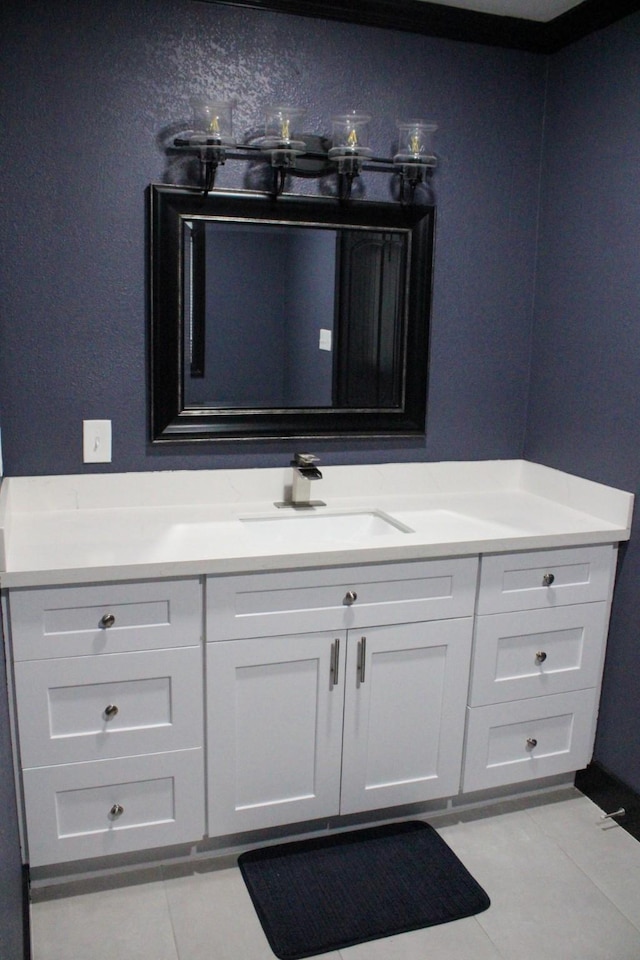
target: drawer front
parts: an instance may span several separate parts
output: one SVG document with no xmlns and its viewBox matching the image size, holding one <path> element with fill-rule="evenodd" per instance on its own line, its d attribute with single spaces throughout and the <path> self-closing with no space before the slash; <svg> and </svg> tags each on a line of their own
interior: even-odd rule
<svg viewBox="0 0 640 960">
<path fill-rule="evenodd" d="M 24 768 L 160 752 L 201 746 L 203 738 L 202 656 L 200 647 L 86 658 L 74 658 L 18 662 L 15 666 L 15 676 L 21 756 Z"/>
<path fill-rule="evenodd" d="M 73 587 L 40 588 L 10 591 L 9 604 L 14 661 L 91 655 L 194 645 L 200 643 L 202 634 L 202 592 L 200 582 L 196 579 L 169 581 L 155 581 Z"/>
<path fill-rule="evenodd" d="M 24 770 L 23 778 L 30 865 L 39 866 L 200 840 L 204 833 L 204 775 L 202 750 L 197 749 L 164 754 Z"/>
<path fill-rule="evenodd" d="M 602 602 L 549 609 L 500 614 L 477 618 L 470 704 L 475 706 L 559 693 L 596 686 L 600 681 L 608 620 L 608 603 Z"/>
<path fill-rule="evenodd" d="M 207 583 L 208 640 L 224 640 L 244 637 L 271 636 L 300 632 L 355 628 L 396 623 L 469 616 L 474 609 L 477 572 L 476 557 L 450 560 L 389 564 L 348 568 L 333 568 L 228 577 L 210 577 Z"/>
<path fill-rule="evenodd" d="M 551 608 L 564 605 L 609 599 L 615 569 L 616 549 L 610 545 L 543 551 L 536 551 L 504 555 L 486 556 L 482 557 L 478 609 L 479 614 L 496 613 L 528 609 Z"/>
<path fill-rule="evenodd" d="M 592 689 L 528 700 L 521 700 L 506 704 L 496 704 L 468 709 L 467 742 L 462 791 L 469 792 L 574 771 L 585 767 L 591 759 L 597 710 L 597 690 Z"/>
</svg>

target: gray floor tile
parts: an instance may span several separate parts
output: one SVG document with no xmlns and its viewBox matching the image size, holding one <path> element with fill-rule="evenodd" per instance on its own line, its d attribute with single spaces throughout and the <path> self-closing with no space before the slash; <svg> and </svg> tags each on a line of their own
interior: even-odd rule
<svg viewBox="0 0 640 960">
<path fill-rule="evenodd" d="M 104 890 L 36 903 L 32 905 L 32 928 L 33 960 L 112 960 L 119 958 L 130 960 L 179 960 L 173 935 L 164 885 L 161 880 L 143 885 Z"/>
<path fill-rule="evenodd" d="M 638 930 L 546 832 L 542 830 L 526 809 L 489 818 L 447 826 L 441 830 L 443 836 L 492 898 L 492 907 L 476 919 L 506 960 L 618 960 L 638 960 L 640 956 L 640 938 Z M 549 807 L 549 820 L 559 813 L 562 805 L 554 804 Z"/>
<path fill-rule="evenodd" d="M 600 808 L 585 797 L 579 797 L 556 807 L 551 805 L 530 809 L 529 814 L 540 829 L 547 834 L 615 905 L 636 928 L 640 930 L 640 842 L 613 821 L 602 821 Z"/>
<path fill-rule="evenodd" d="M 184 876 L 168 876 L 165 882 L 171 917 L 180 960 L 273 960 L 274 956 L 265 937 L 239 870 L 236 866 L 225 865 L 218 870 L 213 864 L 202 863 L 191 874 Z M 340 960 L 337 952 L 323 955 L 326 960 Z"/>
<path fill-rule="evenodd" d="M 426 960 L 503 960 L 502 955 L 492 943 L 488 936 L 473 917 L 462 920 L 354 946 L 340 951 L 341 960 Z"/>
</svg>

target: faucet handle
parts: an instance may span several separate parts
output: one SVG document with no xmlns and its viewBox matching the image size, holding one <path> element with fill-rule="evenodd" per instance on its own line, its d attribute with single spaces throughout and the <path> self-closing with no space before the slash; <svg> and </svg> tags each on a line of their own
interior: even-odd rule
<svg viewBox="0 0 640 960">
<path fill-rule="evenodd" d="M 291 462 L 291 465 L 299 467 L 308 467 L 319 461 L 318 457 L 311 453 L 295 453 L 294 458 Z"/>
</svg>

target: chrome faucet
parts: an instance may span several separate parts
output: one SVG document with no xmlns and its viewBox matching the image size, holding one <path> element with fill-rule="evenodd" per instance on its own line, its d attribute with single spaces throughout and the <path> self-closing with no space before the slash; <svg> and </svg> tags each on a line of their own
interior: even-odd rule
<svg viewBox="0 0 640 960">
<path fill-rule="evenodd" d="M 293 470 L 291 496 L 290 500 L 275 504 L 280 507 L 288 506 L 300 509 L 326 505 L 323 500 L 311 500 L 311 483 L 315 480 L 322 479 L 322 474 L 316 465 L 318 459 L 315 455 L 307 453 L 296 453 L 291 463 Z"/>
</svg>

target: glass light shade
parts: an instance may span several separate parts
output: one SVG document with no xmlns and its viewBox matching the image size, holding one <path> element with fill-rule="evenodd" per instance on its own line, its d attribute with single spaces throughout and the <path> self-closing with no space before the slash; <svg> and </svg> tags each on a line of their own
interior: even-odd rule
<svg viewBox="0 0 640 960">
<path fill-rule="evenodd" d="M 371 119 L 370 115 L 354 112 L 349 113 L 332 118 L 332 147 L 329 151 L 329 157 L 335 159 L 362 157 L 370 156 L 372 151 L 369 147 L 369 123 Z"/>
<path fill-rule="evenodd" d="M 305 111 L 299 108 L 288 106 L 273 106 L 266 111 L 265 135 L 261 143 L 266 147 L 277 147 L 303 150 L 305 145 L 302 139 L 301 126 Z"/>
<path fill-rule="evenodd" d="M 307 148 L 301 132 L 301 123 L 305 112 L 300 108 L 288 106 L 273 106 L 266 111 L 265 135 L 255 142 L 263 152 L 269 155 L 272 167 L 282 169 L 293 166 L 298 155 L 305 152 Z"/>
<path fill-rule="evenodd" d="M 399 135 L 398 151 L 393 159 L 395 164 L 419 164 L 423 166 L 430 166 L 435 165 L 435 158 L 432 145 L 433 134 L 437 129 L 437 125 L 421 120 L 411 120 L 398 123 Z"/>
<path fill-rule="evenodd" d="M 193 128 L 192 141 L 214 146 L 218 145 L 229 146 L 233 144 L 232 127 L 232 103 L 228 101 L 193 99 L 191 103 L 193 114 Z"/>
</svg>

